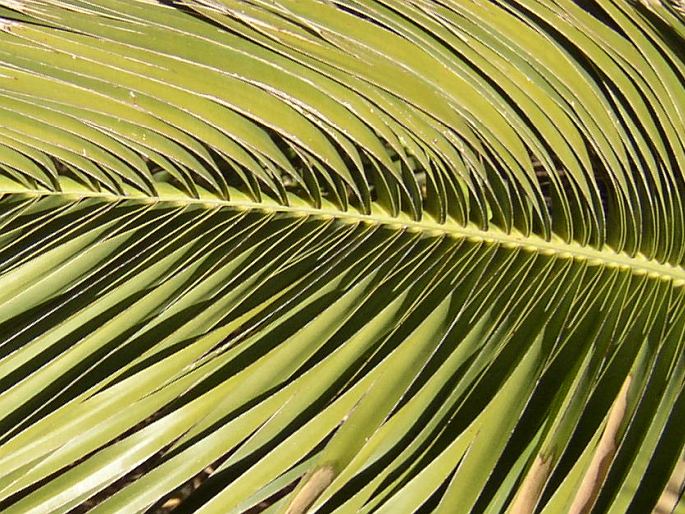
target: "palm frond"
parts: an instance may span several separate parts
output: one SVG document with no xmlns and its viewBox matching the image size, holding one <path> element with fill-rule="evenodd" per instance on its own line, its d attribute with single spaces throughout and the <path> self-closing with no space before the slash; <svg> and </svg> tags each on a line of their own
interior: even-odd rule
<svg viewBox="0 0 685 514">
<path fill-rule="evenodd" d="M 539 0 L 0 0 L 0 510 L 7 512 L 158 512 L 167 497 L 201 473 L 207 478 L 175 512 L 277 512 L 602 513 L 649 512 L 678 476 L 685 445 L 685 208 L 683 201 L 685 158 L 685 21 L 670 2 Z"/>
</svg>

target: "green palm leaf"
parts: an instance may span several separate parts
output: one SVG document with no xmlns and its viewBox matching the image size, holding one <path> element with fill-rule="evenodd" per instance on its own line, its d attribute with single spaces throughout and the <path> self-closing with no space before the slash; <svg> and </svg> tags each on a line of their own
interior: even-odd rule
<svg viewBox="0 0 685 514">
<path fill-rule="evenodd" d="M 538 0 L 194 0 L 163 2 L 136 0 L 0 0 L 0 509 L 4 512 L 154 512 L 182 487 L 194 489 L 174 512 L 239 512 L 641 513 L 664 507 L 681 513 L 685 432 L 685 196 L 685 20 L 678 2 Z"/>
</svg>

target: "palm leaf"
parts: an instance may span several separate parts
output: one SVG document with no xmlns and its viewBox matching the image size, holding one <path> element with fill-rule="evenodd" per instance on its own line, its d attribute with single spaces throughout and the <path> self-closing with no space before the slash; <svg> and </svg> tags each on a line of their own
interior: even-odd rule
<svg viewBox="0 0 685 514">
<path fill-rule="evenodd" d="M 204 478 L 177 512 L 543 512 L 649 512 L 669 486 L 668 508 L 682 509 L 685 406 L 684 298 L 685 22 L 677 2 L 537 0 L 276 0 L 191 0 L 161 3 L 138 0 L 0 0 L 0 508 L 5 512 L 152 512 L 200 475 Z"/>
</svg>

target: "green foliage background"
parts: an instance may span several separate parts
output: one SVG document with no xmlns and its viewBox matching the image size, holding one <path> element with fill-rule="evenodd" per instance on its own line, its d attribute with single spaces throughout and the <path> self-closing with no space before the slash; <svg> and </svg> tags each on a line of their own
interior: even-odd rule
<svg viewBox="0 0 685 514">
<path fill-rule="evenodd" d="M 685 437 L 685 268 L 685 19 L 677 2 L 610 0 L 207 0 L 0 0 L 0 508 L 5 512 L 65 513 L 91 505 L 93 512 L 154 512 L 173 492 L 203 471 L 209 476 L 176 512 L 373 512 L 648 513 L 669 484 L 681 484 Z M 677 495 L 665 507 L 682 514 L 685 504 Z"/>
</svg>

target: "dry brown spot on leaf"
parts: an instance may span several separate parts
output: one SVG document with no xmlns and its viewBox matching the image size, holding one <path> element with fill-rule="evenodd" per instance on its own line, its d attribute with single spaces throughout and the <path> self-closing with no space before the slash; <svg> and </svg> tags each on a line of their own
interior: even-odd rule
<svg viewBox="0 0 685 514">
<path fill-rule="evenodd" d="M 592 461 L 584 476 L 579 489 L 572 504 L 569 514 L 585 514 L 590 512 L 596 500 L 614 456 L 618 448 L 617 439 L 627 408 L 627 399 L 632 377 L 628 374 L 621 389 L 611 408 L 606 426 L 594 454 Z"/>
<path fill-rule="evenodd" d="M 332 482 L 335 477 L 335 472 L 332 466 L 325 466 L 314 471 L 300 490 L 295 497 L 287 510 L 286 514 L 304 514 L 320 495 Z"/>
<path fill-rule="evenodd" d="M 525 478 L 521 486 L 514 502 L 511 507 L 510 514 L 527 514 L 533 512 L 538 501 L 543 488 L 552 469 L 552 460 L 551 456 L 545 457 L 539 454 Z"/>
</svg>

